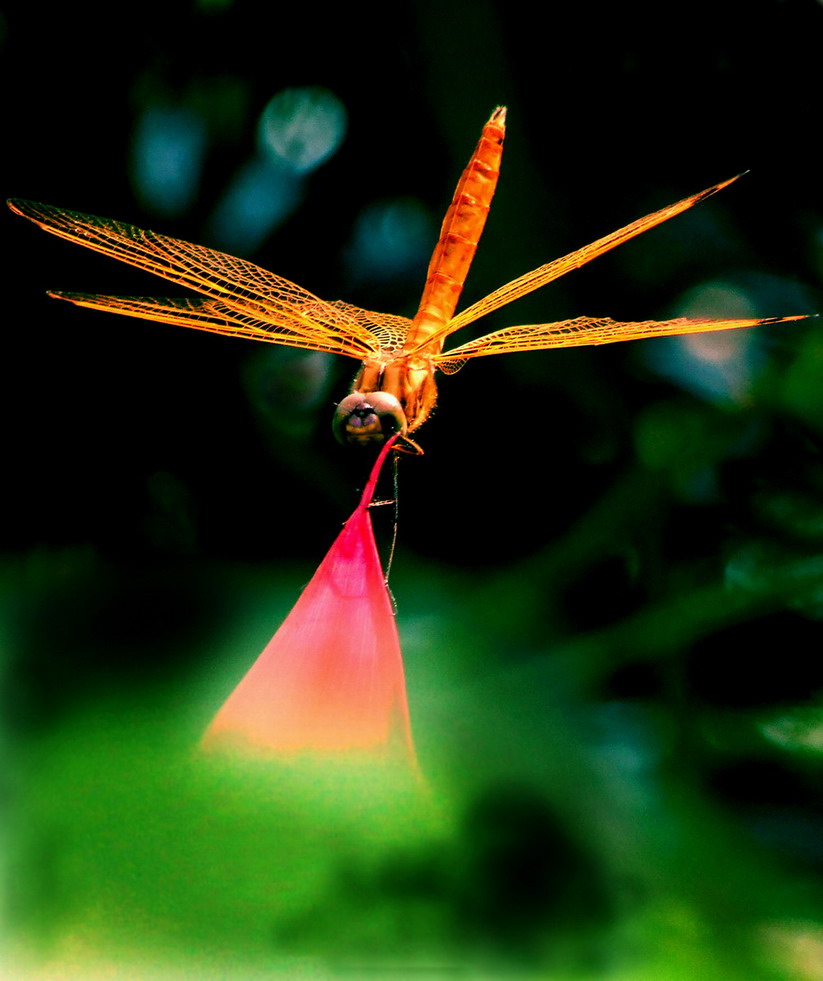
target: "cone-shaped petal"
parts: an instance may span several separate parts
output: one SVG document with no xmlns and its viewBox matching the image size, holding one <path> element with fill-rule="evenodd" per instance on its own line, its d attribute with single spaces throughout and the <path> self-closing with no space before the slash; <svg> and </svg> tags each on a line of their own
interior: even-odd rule
<svg viewBox="0 0 823 981">
<path fill-rule="evenodd" d="M 380 467 L 392 444 L 387 443 L 377 460 L 360 503 L 279 630 L 213 720 L 203 738 L 202 747 L 279 754 L 365 750 L 384 752 L 397 749 L 413 759 L 403 665 L 394 615 L 372 529 L 369 509 Z"/>
</svg>

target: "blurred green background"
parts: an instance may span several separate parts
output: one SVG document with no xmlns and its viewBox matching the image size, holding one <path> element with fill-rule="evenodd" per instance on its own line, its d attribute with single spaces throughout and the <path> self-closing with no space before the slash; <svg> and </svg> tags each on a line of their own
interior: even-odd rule
<svg viewBox="0 0 823 981">
<path fill-rule="evenodd" d="M 286 614 L 356 502 L 369 463 L 332 442 L 330 412 L 355 373 L 354 363 L 92 313 L 47 300 L 44 289 L 163 295 L 162 283 L 40 233 L 9 215 L 0 225 L 6 271 L 2 543 L 2 861 L 4 978 L 512 977 L 654 979 L 823 978 L 823 812 L 821 808 L 823 555 L 823 341 L 814 321 L 689 342 L 676 340 L 482 359 L 442 382 L 440 408 L 419 435 L 427 455 L 401 461 L 399 544 L 391 574 L 425 790 L 396 774 L 312 763 L 233 769 L 191 755 L 199 734 Z M 478 332 L 584 314 L 630 320 L 675 316 L 769 316 L 820 311 L 823 223 L 819 152 L 823 7 L 812 0 L 692 2 L 686 5 L 415 2 L 337 6 L 210 0 L 132 5 L 14 3 L 0 14 L 5 146 L 0 163 L 5 193 L 128 221 L 245 256 L 327 298 L 411 316 L 443 211 L 491 109 L 510 107 L 501 185 L 464 295 L 466 302 L 637 217 L 750 167 L 751 174 L 707 203 L 477 326 Z M 375 512 L 379 541 L 389 544 L 391 514 Z"/>
</svg>

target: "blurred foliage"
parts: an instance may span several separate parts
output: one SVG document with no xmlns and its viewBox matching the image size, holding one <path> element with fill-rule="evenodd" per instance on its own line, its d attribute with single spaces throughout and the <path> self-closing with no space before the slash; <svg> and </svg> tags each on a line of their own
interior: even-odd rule
<svg viewBox="0 0 823 981">
<path fill-rule="evenodd" d="M 149 294 L 158 284 L 7 218 L 0 229 L 8 262 L 0 626 L 3 692 L 2 827 L 4 978 L 52 978 L 517 976 L 640 979 L 823 979 L 823 810 L 821 806 L 823 558 L 823 346 L 814 320 L 717 340 L 657 342 L 480 360 L 443 383 L 439 410 L 419 435 L 427 456 L 401 460 L 399 545 L 392 572 L 415 734 L 427 786 L 350 761 L 231 768 L 192 755 L 203 727 L 278 626 L 354 505 L 369 463 L 332 444 L 329 416 L 355 365 L 76 310 L 44 299 L 45 288 Z M 531 4 L 416 0 L 393 6 L 263 8 L 236 0 L 115 7 L 10 2 L 0 20 L 6 152 L 0 161 L 6 193 L 109 216 L 238 252 L 322 295 L 396 313 L 413 313 L 438 220 L 491 108 L 507 103 L 510 124 L 501 182 L 465 301 L 627 222 L 748 167 L 753 172 L 732 188 L 478 328 L 570 317 L 768 316 L 821 310 L 823 203 L 812 137 L 819 129 L 823 6 L 813 0 L 694 0 L 676 26 L 643 3 L 564 6 L 562 22 L 538 29 Z M 373 512 L 384 543 L 391 539 L 391 508 Z"/>
</svg>

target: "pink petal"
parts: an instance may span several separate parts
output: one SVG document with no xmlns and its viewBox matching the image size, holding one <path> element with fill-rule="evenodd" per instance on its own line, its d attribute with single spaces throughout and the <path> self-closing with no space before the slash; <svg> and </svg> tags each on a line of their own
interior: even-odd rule
<svg viewBox="0 0 823 981">
<path fill-rule="evenodd" d="M 381 465 L 391 447 L 391 440 L 380 453 L 361 501 L 287 618 L 207 729 L 201 746 L 283 754 L 369 750 L 384 753 L 397 749 L 414 762 L 402 660 L 394 615 L 373 533 L 369 509 Z"/>
</svg>

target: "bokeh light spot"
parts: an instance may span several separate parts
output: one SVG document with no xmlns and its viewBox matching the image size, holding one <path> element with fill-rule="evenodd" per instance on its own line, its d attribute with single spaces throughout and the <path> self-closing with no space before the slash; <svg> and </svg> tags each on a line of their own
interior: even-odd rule
<svg viewBox="0 0 823 981">
<path fill-rule="evenodd" d="M 217 205 L 210 221 L 211 238 L 222 248 L 236 254 L 250 254 L 260 247 L 267 237 L 297 209 L 303 199 L 304 178 L 336 152 L 345 134 L 346 114 L 342 104 L 330 91 L 320 88 L 286 89 L 270 100 L 261 115 L 258 127 L 258 152 L 238 170 Z"/>
<path fill-rule="evenodd" d="M 719 404 L 744 403 L 750 399 L 753 379 L 762 361 L 754 335 L 748 329 L 695 334 L 657 340 L 644 346 L 644 356 L 655 371 L 705 400 Z M 694 318 L 754 318 L 760 315 L 753 302 L 742 288 L 732 283 L 716 281 L 700 285 L 684 294 L 673 315 Z"/>
<path fill-rule="evenodd" d="M 234 254 L 244 255 L 254 252 L 280 224 L 294 212 L 302 200 L 302 181 L 293 173 L 259 156 L 247 161 L 235 175 L 217 205 L 210 220 L 211 238 L 223 249 Z"/>
<path fill-rule="evenodd" d="M 320 87 L 286 89 L 274 96 L 265 107 L 258 124 L 258 143 L 262 152 L 268 157 L 299 174 L 309 173 L 331 157 L 342 143 L 347 127 L 347 116 L 344 106 L 332 92 Z"/>
<path fill-rule="evenodd" d="M 373 203 L 365 208 L 358 217 L 345 256 L 347 271 L 353 282 L 384 282 L 403 277 L 419 269 L 421 276 L 425 274 L 425 265 L 435 234 L 429 215 L 422 205 L 414 199 L 394 199 Z"/>
<path fill-rule="evenodd" d="M 191 110 L 179 107 L 153 106 L 143 112 L 136 124 L 132 146 L 132 179 L 135 190 L 142 203 L 150 210 L 167 218 L 178 218 L 192 207 L 197 197 L 206 146 L 206 127 L 203 119 Z"/>
</svg>

